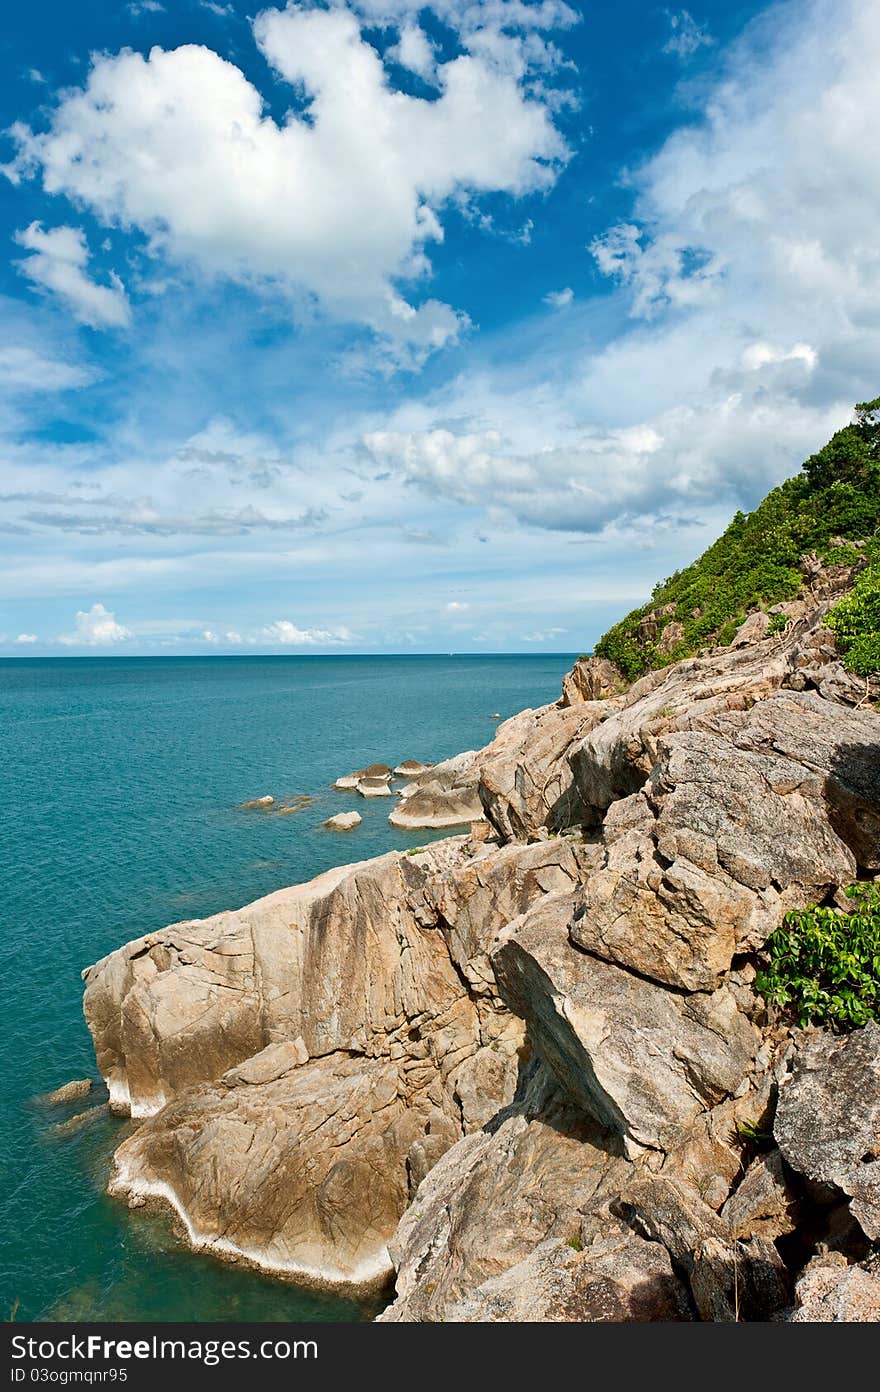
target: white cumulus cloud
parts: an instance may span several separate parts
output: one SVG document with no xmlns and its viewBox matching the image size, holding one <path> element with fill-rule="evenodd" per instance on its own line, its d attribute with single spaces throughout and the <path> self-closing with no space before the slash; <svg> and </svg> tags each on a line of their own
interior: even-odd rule
<svg viewBox="0 0 880 1392">
<path fill-rule="evenodd" d="M 15 642 L 22 645 L 29 645 L 38 642 L 38 636 L 32 633 L 22 632 L 16 637 Z"/>
<path fill-rule="evenodd" d="M 633 214 L 593 243 L 598 269 L 620 283 L 618 306 L 625 319 L 603 349 L 585 352 L 578 304 L 559 321 L 558 336 L 511 379 L 507 365 L 462 377 L 433 400 L 403 408 L 364 441 L 375 460 L 423 491 L 533 526 L 589 531 L 662 518 L 674 525 L 707 516 L 713 507 L 752 506 L 849 418 L 853 401 L 873 398 L 880 389 L 880 258 L 873 229 L 880 225 L 880 166 L 864 154 L 880 144 L 880 7 L 872 0 L 810 0 L 802 14 L 774 7 L 725 55 L 721 80 L 705 94 L 703 107 L 631 175 Z"/>
<path fill-rule="evenodd" d="M 103 604 L 99 602 L 94 604 L 89 611 L 77 611 L 74 632 L 59 636 L 58 642 L 66 646 L 106 646 L 129 640 L 134 636 L 131 630 L 117 622 L 114 613 L 105 608 Z"/>
<path fill-rule="evenodd" d="M 208 275 L 243 282 L 274 296 L 285 293 L 303 313 L 315 301 L 336 318 L 363 323 L 421 356 L 457 337 L 467 317 L 430 297 L 414 303 L 411 287 L 430 272 L 428 247 L 443 237 L 441 214 L 447 201 L 490 193 L 524 194 L 550 187 L 568 154 L 548 104 L 524 88 L 530 63 L 520 40 L 498 28 L 488 49 L 489 28 L 477 26 L 457 56 L 436 68 L 437 99 L 424 100 L 393 89 L 381 57 L 362 35 L 360 19 L 346 8 L 314 9 L 295 5 L 262 11 L 253 22 L 254 38 L 271 67 L 308 103 L 307 111 L 291 109 L 280 126 L 265 111 L 261 94 L 236 66 L 203 45 L 96 56 L 85 88 L 63 91 L 45 132 L 13 126 L 19 156 L 5 171 L 14 181 L 39 172 L 46 192 L 68 196 L 109 226 L 140 229 L 155 255 Z M 25 234 L 37 254 L 24 264 L 28 275 L 57 291 L 86 322 L 125 323 L 129 311 L 120 285 L 96 286 L 85 276 L 86 245 L 75 228 L 43 233 L 36 225 Z M 401 40 L 411 61 L 419 61 L 414 28 L 404 25 Z M 495 22 L 532 23 L 511 13 Z"/>
<path fill-rule="evenodd" d="M 318 628 L 303 629 L 289 620 L 277 620 L 261 629 L 258 636 L 269 643 L 284 646 L 331 646 L 349 643 L 356 637 L 349 629 L 342 627 L 327 630 Z"/>
</svg>

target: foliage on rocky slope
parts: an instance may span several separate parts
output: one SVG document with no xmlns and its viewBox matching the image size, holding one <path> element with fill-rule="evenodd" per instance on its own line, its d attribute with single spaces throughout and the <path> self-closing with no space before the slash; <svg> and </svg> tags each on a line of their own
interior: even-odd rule
<svg viewBox="0 0 880 1392">
<path fill-rule="evenodd" d="M 715 645 L 727 645 L 748 613 L 794 598 L 805 583 L 801 560 L 812 552 L 822 566 L 864 566 L 855 589 L 831 621 L 851 670 L 865 676 L 880 669 L 880 442 L 880 400 L 857 405 L 854 420 L 805 462 L 800 473 L 774 489 L 752 513 L 738 512 L 723 535 L 696 562 L 657 585 L 648 604 L 630 613 L 602 637 L 594 649 L 597 656 L 612 660 L 629 680 Z"/>
</svg>

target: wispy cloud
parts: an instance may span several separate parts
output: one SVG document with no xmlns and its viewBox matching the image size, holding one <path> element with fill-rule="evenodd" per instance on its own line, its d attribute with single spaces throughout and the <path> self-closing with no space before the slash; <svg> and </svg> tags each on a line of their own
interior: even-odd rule
<svg viewBox="0 0 880 1392">
<path fill-rule="evenodd" d="M 556 309 L 561 309 L 571 304 L 574 298 L 574 290 L 570 287 L 566 287 L 558 291 L 551 291 L 544 295 L 543 300 L 544 303 Z"/>
<path fill-rule="evenodd" d="M 683 10 L 668 14 L 670 32 L 667 41 L 663 47 L 663 52 L 676 57 L 685 62 L 703 47 L 711 46 L 714 41 L 706 25 L 699 25 L 687 10 Z"/>
<path fill-rule="evenodd" d="M 96 328 L 119 328 L 130 323 L 130 307 L 122 282 L 114 272 L 110 272 L 108 285 L 97 283 L 87 273 L 89 254 L 84 232 L 79 228 L 61 226 L 44 230 L 40 222 L 34 222 L 14 235 L 16 242 L 31 254 L 17 262 L 18 269 L 33 283 L 57 296 L 80 322 Z"/>
</svg>

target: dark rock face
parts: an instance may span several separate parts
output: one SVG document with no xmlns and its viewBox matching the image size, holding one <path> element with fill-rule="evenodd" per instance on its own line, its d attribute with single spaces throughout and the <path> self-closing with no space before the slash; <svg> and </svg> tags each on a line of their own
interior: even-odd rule
<svg viewBox="0 0 880 1392">
<path fill-rule="evenodd" d="M 712 1321 L 761 1320 L 786 1307 L 790 1298 L 790 1279 L 771 1239 L 754 1233 L 741 1240 L 732 1233 L 728 1225 L 691 1191 L 660 1177 L 638 1181 L 623 1192 L 618 1206 L 634 1224 L 667 1250 L 675 1267 L 685 1273 L 700 1320 Z"/>
<path fill-rule="evenodd" d="M 831 1187 L 850 1199 L 850 1212 L 870 1240 L 880 1241 L 880 1026 L 872 1023 L 841 1040 L 821 1034 L 807 1042 L 790 1077 L 782 1082 L 773 1131 L 783 1157 L 793 1169 L 811 1181 Z"/>
</svg>

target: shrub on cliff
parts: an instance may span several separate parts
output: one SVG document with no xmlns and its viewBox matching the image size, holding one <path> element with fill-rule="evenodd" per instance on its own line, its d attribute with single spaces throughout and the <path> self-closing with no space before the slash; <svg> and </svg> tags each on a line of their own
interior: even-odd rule
<svg viewBox="0 0 880 1392">
<path fill-rule="evenodd" d="M 800 1025 L 817 1024 L 847 1030 L 861 1027 L 873 1019 L 880 1020 L 880 885 L 863 883 L 850 886 L 846 892 L 854 907 L 848 912 L 829 908 L 813 907 L 788 913 L 765 945 L 770 961 L 768 968 L 757 975 L 756 986 L 768 1001 L 796 1019 Z"/>
<path fill-rule="evenodd" d="M 798 559 L 813 550 L 827 563 L 850 563 L 860 553 L 836 540 L 865 541 L 880 529 L 880 398 L 856 406 L 855 419 L 806 462 L 798 475 L 774 489 L 752 513 L 738 512 L 724 533 L 696 562 L 656 586 L 650 602 L 615 625 L 598 642 L 594 652 L 615 662 L 630 680 L 711 645 L 728 643 L 749 611 L 793 598 L 802 582 Z M 855 672 L 873 661 L 877 668 L 877 581 L 872 592 L 866 582 L 857 614 L 845 611 L 839 623 L 855 626 L 848 649 Z M 662 629 L 673 620 L 682 626 L 679 642 L 660 646 Z"/>
<path fill-rule="evenodd" d="M 828 626 L 835 632 L 847 668 L 857 674 L 867 677 L 880 670 L 880 555 L 858 577 L 852 590 L 835 607 L 827 617 Z"/>
</svg>

